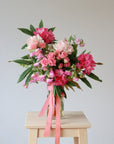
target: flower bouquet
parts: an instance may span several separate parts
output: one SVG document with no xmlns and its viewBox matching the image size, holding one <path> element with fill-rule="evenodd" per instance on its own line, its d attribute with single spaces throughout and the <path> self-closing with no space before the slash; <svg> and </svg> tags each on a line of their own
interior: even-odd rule
<svg viewBox="0 0 114 144">
<path fill-rule="evenodd" d="M 77 38 L 74 36 L 70 36 L 69 39 L 65 39 L 60 41 L 57 41 L 53 33 L 55 29 L 55 27 L 49 28 L 45 28 L 43 25 L 43 21 L 41 20 L 38 28 L 34 28 L 34 26 L 30 24 L 30 29 L 22 28 L 17 28 L 21 31 L 26 34 L 30 36 L 27 41 L 26 44 L 20 49 L 25 49 L 30 53 L 16 60 L 13 60 L 13 62 L 17 63 L 26 68 L 26 69 L 20 76 L 18 80 L 18 83 L 24 80 L 25 79 L 24 83 L 23 84 L 25 88 L 28 88 L 28 85 L 32 83 L 36 83 L 41 82 L 43 81 L 47 83 L 47 88 L 49 92 L 48 95 L 47 99 L 39 115 L 40 116 L 42 116 L 48 108 L 48 113 L 47 122 L 44 134 L 44 136 L 48 136 L 50 131 L 51 123 L 53 116 L 56 116 L 56 144 L 59 144 L 60 136 L 60 118 L 63 114 L 63 99 L 68 97 L 67 96 L 65 92 L 65 87 L 68 91 L 70 88 L 73 90 L 75 89 L 72 87 L 78 87 L 76 88 L 81 89 L 80 85 L 78 83 L 79 79 L 80 80 L 84 83 L 90 88 L 92 88 L 91 83 L 87 80 L 87 76 L 95 80 L 102 82 L 102 80 L 92 72 L 95 69 L 96 65 L 100 65 L 103 64 L 98 62 L 98 63 L 94 61 L 92 55 L 88 52 L 87 54 L 85 49 L 84 51 L 83 49 L 82 53 L 78 54 L 78 47 L 84 47 L 85 45 L 84 41 L 81 39 Z"/>
</svg>

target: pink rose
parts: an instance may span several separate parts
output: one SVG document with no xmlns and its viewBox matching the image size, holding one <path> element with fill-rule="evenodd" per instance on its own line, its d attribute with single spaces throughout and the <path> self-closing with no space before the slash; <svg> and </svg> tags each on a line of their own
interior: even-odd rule
<svg viewBox="0 0 114 144">
<path fill-rule="evenodd" d="M 48 64 L 48 59 L 44 57 L 40 62 L 41 62 L 42 66 L 42 67 L 46 67 Z"/>
</svg>

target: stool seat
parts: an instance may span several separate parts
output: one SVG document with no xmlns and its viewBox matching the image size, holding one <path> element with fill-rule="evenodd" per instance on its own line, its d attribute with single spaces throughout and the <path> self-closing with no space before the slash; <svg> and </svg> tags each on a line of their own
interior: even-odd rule
<svg viewBox="0 0 114 144">
<path fill-rule="evenodd" d="M 87 144 L 87 128 L 90 128 L 91 126 L 91 125 L 86 117 L 83 112 L 79 111 L 66 111 L 64 112 L 64 116 L 65 117 L 61 118 L 61 137 L 74 137 L 74 144 Z M 29 144 L 37 144 L 37 138 L 40 137 L 45 137 L 43 136 L 46 124 L 47 118 L 47 114 L 41 117 L 37 116 L 39 115 L 39 112 L 28 112 L 26 117 L 25 126 L 26 129 L 30 129 L 29 138 Z M 52 123 L 49 137 L 54 137 L 55 135 L 56 120 L 52 120 Z"/>
</svg>

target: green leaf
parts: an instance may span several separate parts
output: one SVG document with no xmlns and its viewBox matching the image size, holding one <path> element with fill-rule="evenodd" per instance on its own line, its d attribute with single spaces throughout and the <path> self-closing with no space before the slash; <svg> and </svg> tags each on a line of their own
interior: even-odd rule
<svg viewBox="0 0 114 144">
<path fill-rule="evenodd" d="M 24 71 L 20 76 L 18 80 L 18 83 L 22 81 L 27 75 L 27 74 L 31 72 L 32 68 L 33 67 L 30 67 Z"/>
<path fill-rule="evenodd" d="M 72 38 L 72 35 L 71 35 L 68 40 L 68 42 L 71 42 Z"/>
<path fill-rule="evenodd" d="M 35 30 L 35 29 L 33 25 L 30 25 L 30 29 L 33 33 Z"/>
<path fill-rule="evenodd" d="M 56 95 L 56 85 L 54 85 L 53 88 L 53 94 L 55 98 Z"/>
<path fill-rule="evenodd" d="M 32 33 L 29 29 L 23 28 L 18 28 L 19 30 L 28 35 L 33 36 L 34 35 L 33 32 Z"/>
<path fill-rule="evenodd" d="M 24 47 L 23 45 L 21 49 L 25 49 L 27 46 L 27 44 L 24 45 Z"/>
<path fill-rule="evenodd" d="M 82 82 L 84 82 L 89 88 L 93 88 L 92 87 L 89 81 L 85 78 L 80 78 Z"/>
<path fill-rule="evenodd" d="M 29 65 L 34 63 L 32 61 L 28 61 L 23 59 L 16 59 L 18 60 L 13 60 L 13 62 L 20 64 L 24 64 Z"/>
<path fill-rule="evenodd" d="M 54 31 L 56 27 L 51 27 L 53 28 L 49 28 L 48 31 L 52 30 L 51 31 L 53 32 Z"/>
<path fill-rule="evenodd" d="M 58 85 L 57 87 L 56 85 L 56 93 L 59 97 L 61 100 L 61 90 Z"/>
<path fill-rule="evenodd" d="M 92 73 L 88 74 L 90 75 L 86 75 L 93 79 L 98 81 L 102 82 L 101 78 L 100 80 L 98 76 Z"/>
<path fill-rule="evenodd" d="M 30 59 L 30 57 L 28 53 L 27 55 L 26 55 L 20 58 L 25 59 Z"/>
<path fill-rule="evenodd" d="M 41 20 L 39 24 L 39 28 L 42 28 L 43 26 L 43 21 Z"/>
<path fill-rule="evenodd" d="M 32 71 L 27 77 L 25 83 L 26 86 L 31 79 L 31 75 L 34 73 Z"/>
</svg>

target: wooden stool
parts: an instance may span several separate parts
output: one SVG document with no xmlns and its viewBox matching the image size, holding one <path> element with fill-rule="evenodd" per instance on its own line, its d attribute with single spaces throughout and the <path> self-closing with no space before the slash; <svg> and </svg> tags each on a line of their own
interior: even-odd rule
<svg viewBox="0 0 114 144">
<path fill-rule="evenodd" d="M 74 139 L 74 144 L 87 144 L 87 128 L 90 128 L 91 126 L 89 122 L 83 112 L 77 111 L 71 111 L 67 112 L 64 112 L 64 117 L 65 118 L 61 119 L 61 137 L 73 137 Z M 28 112 L 27 115 L 25 124 L 25 128 L 30 129 L 29 136 L 29 144 L 37 144 L 37 138 L 40 137 L 44 137 L 43 135 L 44 133 L 47 117 L 46 115 L 42 117 L 38 117 L 39 112 Z M 55 120 L 52 120 L 52 125 L 49 138 L 50 137 L 54 137 L 55 135 Z"/>
</svg>

